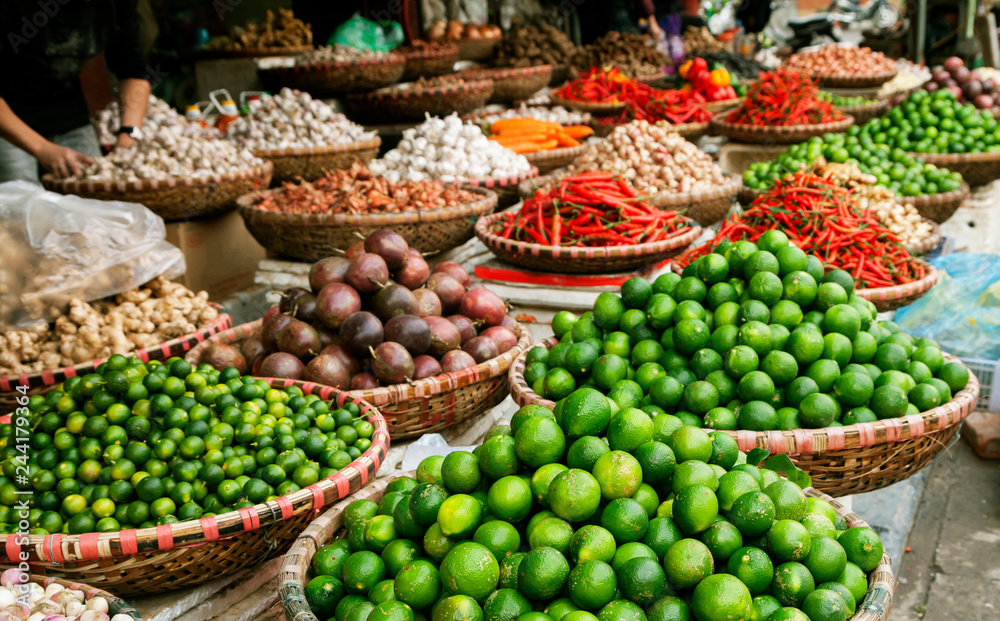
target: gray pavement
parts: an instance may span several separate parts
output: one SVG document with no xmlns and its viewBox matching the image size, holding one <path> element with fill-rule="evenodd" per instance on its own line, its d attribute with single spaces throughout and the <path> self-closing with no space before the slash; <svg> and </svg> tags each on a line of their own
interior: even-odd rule
<svg viewBox="0 0 1000 621">
<path fill-rule="evenodd" d="M 954 444 L 925 471 L 926 482 L 906 544 L 911 551 L 893 558 L 894 572 L 899 580 L 889 621 L 995 621 L 1000 619 L 1000 461 L 980 459 L 963 439 Z M 896 504 L 904 513 L 910 501 L 908 494 L 894 492 L 898 485 L 878 493 L 891 492 L 884 499 L 889 510 Z M 856 498 L 855 510 L 865 518 L 864 509 Z"/>
</svg>

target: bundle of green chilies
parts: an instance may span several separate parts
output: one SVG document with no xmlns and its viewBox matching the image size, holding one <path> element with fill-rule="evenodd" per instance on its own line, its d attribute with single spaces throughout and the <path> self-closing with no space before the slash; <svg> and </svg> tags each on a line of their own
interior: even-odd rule
<svg viewBox="0 0 1000 621">
<path fill-rule="evenodd" d="M 815 254 L 828 270 L 839 269 L 846 270 L 867 288 L 880 288 L 908 283 L 923 278 L 926 273 L 923 263 L 914 259 L 902 244 L 897 236 L 883 226 L 870 210 L 860 208 L 851 196 L 852 191 L 813 174 L 797 173 L 776 182 L 767 193 L 757 199 L 741 214 L 735 214 L 725 221 L 716 236 L 707 244 L 688 250 L 675 260 L 679 265 L 685 266 L 710 252 L 724 240 L 732 242 L 747 240 L 754 242 L 766 231 L 776 229 L 785 233 L 792 242 L 807 254 Z"/>
<path fill-rule="evenodd" d="M 749 87 L 744 103 L 726 116 L 726 121 L 730 123 L 759 126 L 788 126 L 830 123 L 844 119 L 845 115 L 834 108 L 831 103 L 818 98 L 818 82 L 807 75 L 790 71 L 779 70 L 772 72 L 763 72 L 759 74 L 759 82 Z"/>
<path fill-rule="evenodd" d="M 557 187 L 549 191 L 539 190 L 530 198 L 524 201 L 520 211 L 507 213 L 505 218 L 498 223 L 496 231 L 502 238 L 553 246 L 619 246 L 653 242 L 669 238 L 681 230 L 689 227 L 688 221 L 673 210 L 661 210 L 643 200 L 625 178 L 608 172 L 588 172 L 564 178 Z"/>
</svg>

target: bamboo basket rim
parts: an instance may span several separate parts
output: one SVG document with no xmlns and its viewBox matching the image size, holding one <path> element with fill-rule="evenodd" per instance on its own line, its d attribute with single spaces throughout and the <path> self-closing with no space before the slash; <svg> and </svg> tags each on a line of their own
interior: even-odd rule
<svg viewBox="0 0 1000 621">
<path fill-rule="evenodd" d="M 424 399 L 448 392 L 507 373 L 514 360 L 532 343 L 529 331 L 522 324 L 518 322 L 518 343 L 509 350 L 490 360 L 460 371 L 447 373 L 406 383 L 361 390 L 346 390 L 343 391 L 376 407 L 418 399 Z M 186 358 L 189 362 L 196 361 L 202 350 L 212 343 L 230 344 L 257 333 L 263 320 L 256 320 L 233 327 L 214 336 L 193 348 L 187 353 Z"/>
<path fill-rule="evenodd" d="M 276 149 L 261 149 L 253 151 L 255 156 L 265 159 L 275 157 L 281 157 L 311 155 L 325 155 L 375 149 L 379 148 L 382 142 L 380 136 L 376 135 L 372 138 L 341 145 L 324 145 L 320 146 Z"/>
<path fill-rule="evenodd" d="M 747 451 L 758 447 L 767 449 L 771 454 L 805 455 L 822 453 L 828 451 L 849 450 L 912 439 L 940 431 L 959 423 L 975 409 L 980 387 L 978 379 L 972 372 L 966 387 L 957 392 L 949 402 L 922 413 L 895 418 L 882 419 L 875 422 L 815 429 L 776 430 L 759 432 L 743 430 L 724 432 L 736 439 L 740 450 Z M 526 382 L 523 377 L 527 352 L 538 345 L 549 349 L 559 341 L 554 336 L 529 346 L 523 354 L 516 359 L 510 370 L 511 393 L 516 403 L 520 406 L 535 404 L 552 409 L 556 403 L 537 394 Z M 951 361 L 959 359 L 945 352 L 945 359 Z M 880 433 L 886 438 L 885 443 L 878 440 Z"/>
<path fill-rule="evenodd" d="M 276 56 L 298 56 L 316 48 L 311 44 L 306 44 L 295 46 L 273 46 L 254 48 L 232 49 L 221 48 L 217 49 L 205 50 L 204 54 L 204 58 L 246 58 Z"/>
<path fill-rule="evenodd" d="M 753 136 L 755 140 L 800 135 L 806 137 L 819 136 L 826 133 L 837 133 L 845 131 L 853 125 L 854 117 L 844 113 L 845 118 L 827 123 L 806 124 L 783 126 L 759 126 L 727 122 L 724 117 L 732 112 L 728 110 L 714 114 L 710 122 L 711 129 L 736 140 L 748 136 Z"/>
<path fill-rule="evenodd" d="M 458 83 L 438 86 L 424 87 L 413 87 L 415 82 L 397 84 L 379 89 L 366 93 L 354 93 L 347 97 L 356 102 L 370 101 L 374 102 L 417 99 L 457 93 L 471 93 L 493 91 L 493 80 L 477 80 L 465 81 Z"/>
<path fill-rule="evenodd" d="M 138 553 L 164 552 L 178 547 L 175 540 L 181 538 L 180 547 L 187 548 L 214 544 L 248 532 L 267 528 L 276 523 L 308 511 L 319 513 L 327 502 L 327 493 L 340 497 L 350 489 L 349 471 L 357 472 L 363 486 L 368 483 L 368 462 L 377 471 L 388 452 L 390 437 L 385 419 L 374 406 L 347 392 L 309 382 L 271 378 L 259 378 L 276 387 L 298 386 L 309 392 L 318 388 L 324 401 L 332 398 L 340 408 L 348 401 L 358 404 L 362 413 L 375 426 L 371 447 L 356 459 L 336 473 L 300 490 L 254 506 L 193 520 L 149 527 L 101 533 L 97 532 L 73 535 L 56 534 L 44 535 L 0 534 L 0 560 L 10 560 L 27 551 L 37 561 L 59 563 L 90 560 L 125 558 Z M 117 542 L 117 551 L 111 546 Z"/>
<path fill-rule="evenodd" d="M 459 178 L 453 182 L 460 185 L 468 185 L 474 188 L 487 188 L 517 186 L 521 183 L 539 176 L 539 171 L 537 166 L 531 165 L 530 170 L 513 176 L 501 177 L 467 178 Z"/>
<path fill-rule="evenodd" d="M 554 69 L 554 65 L 550 64 L 542 64 L 523 67 L 471 67 L 458 72 L 458 76 L 467 76 L 471 79 L 476 80 L 486 80 L 499 81 L 539 76 L 548 73 L 551 77 L 551 74 Z"/>
<path fill-rule="evenodd" d="M 947 168 L 949 164 L 994 163 L 1000 161 L 1000 152 L 947 153 L 930 153 L 908 152 L 908 155 L 923 160 L 924 162 Z"/>
<path fill-rule="evenodd" d="M 285 617 L 302 621 L 320 621 L 311 610 L 306 599 L 304 588 L 310 573 L 312 559 L 318 550 L 344 532 L 343 528 L 334 530 L 333 523 L 354 499 L 349 498 L 339 501 L 311 522 L 295 541 L 283 560 L 279 573 L 278 588 Z M 863 600 L 857 604 L 856 612 L 848 621 L 881 621 L 889 610 L 896 580 L 893 574 L 891 557 L 884 551 L 882 557 L 874 570 L 866 577 L 867 587 Z M 867 522 L 836 499 L 812 487 L 802 490 L 806 496 L 828 501 L 839 516 L 843 518 L 849 527 L 871 527 Z M 407 471 L 381 479 L 365 489 L 366 499 L 372 500 L 375 496 L 384 496 L 386 488 L 392 480 L 403 476 L 415 477 L 415 471 Z"/>
<path fill-rule="evenodd" d="M 837 88 L 866 87 L 874 87 L 879 86 L 893 79 L 897 74 L 899 70 L 894 67 L 893 69 L 878 73 L 867 74 L 861 75 L 849 73 L 814 73 L 809 76 L 814 79 L 818 80 L 821 86 Z"/>
<path fill-rule="evenodd" d="M 551 105 L 594 113 L 614 114 L 620 112 L 626 108 L 627 104 L 623 102 L 607 103 L 602 103 L 580 102 L 561 98 L 555 95 L 549 95 L 549 101 Z"/>
<path fill-rule="evenodd" d="M 396 212 L 357 214 L 341 213 L 323 214 L 279 212 L 261 209 L 256 206 L 261 199 L 283 190 L 278 188 L 245 194 L 235 201 L 243 217 L 259 214 L 285 226 L 353 226 L 380 227 L 398 224 L 449 220 L 467 215 L 471 212 L 484 213 L 494 208 L 498 202 L 496 193 L 484 187 L 470 186 L 462 188 L 479 195 L 479 199 L 450 207 L 424 210 L 415 210 Z"/>
<path fill-rule="evenodd" d="M 177 346 L 186 351 L 193 347 L 192 343 L 200 343 L 213 335 L 232 327 L 232 317 L 219 305 L 213 302 L 208 303 L 220 313 L 215 319 L 191 333 L 177 337 L 151 347 L 139 349 L 129 353 L 126 357 L 136 357 L 143 362 L 159 359 L 160 355 L 166 355 Z M 41 387 L 55 385 L 70 377 L 81 376 L 91 372 L 107 359 L 96 359 L 91 361 L 57 369 L 49 369 L 29 374 L 9 375 L 0 375 L 0 393 L 13 392 L 18 386 Z"/>
<path fill-rule="evenodd" d="M 710 125 L 710 121 L 702 122 L 674 124 L 667 123 L 668 129 L 677 132 L 683 137 L 695 136 L 701 134 L 707 133 Z M 617 127 L 626 125 L 629 123 L 602 123 L 601 118 L 615 118 L 613 117 L 593 117 L 585 123 L 594 130 L 594 136 L 598 136 L 600 131 L 607 131 L 609 135 Z M 601 137 L 605 137 L 602 133 Z"/>
<path fill-rule="evenodd" d="M 744 97 L 729 98 L 731 99 L 705 102 L 705 109 L 713 113 L 727 111 L 740 105 L 742 105 L 746 98 Z"/>
<path fill-rule="evenodd" d="M 457 59 L 459 53 L 459 49 L 457 45 L 451 42 L 438 42 L 436 48 L 421 48 L 397 49 L 396 52 L 404 57 L 407 61 L 430 60 L 446 59 L 453 56 Z"/>
<path fill-rule="evenodd" d="M 584 152 L 588 146 L 584 143 L 575 146 L 552 149 L 544 151 L 537 151 L 524 154 L 526 158 L 533 165 L 537 167 L 539 164 L 543 165 L 552 160 L 562 160 L 568 158 L 574 158 Z"/>
<path fill-rule="evenodd" d="M 327 72 L 349 68 L 364 68 L 382 65 L 388 65 L 405 64 L 406 58 L 403 54 L 390 52 L 380 57 L 357 59 L 342 61 L 325 61 L 297 64 L 286 67 L 276 67 L 268 68 L 267 71 L 274 71 L 286 73 L 310 73 Z"/>
<path fill-rule="evenodd" d="M 848 105 L 834 105 L 834 108 L 846 114 L 853 116 L 855 112 L 869 112 L 872 110 L 888 110 L 890 106 L 887 101 L 879 99 L 875 99 L 862 104 Z"/>
<path fill-rule="evenodd" d="M 856 294 L 874 303 L 885 302 L 907 298 L 924 293 L 934 286 L 938 282 L 939 272 L 933 265 L 921 259 L 913 259 L 923 264 L 926 272 L 924 277 L 913 282 L 886 287 L 857 289 Z"/>
<path fill-rule="evenodd" d="M 50 173 L 43 174 L 41 181 L 46 189 L 64 194 L 80 194 L 84 196 L 88 193 L 99 192 L 118 192 L 124 195 L 129 192 L 163 190 L 178 187 L 203 187 L 269 175 L 273 173 L 273 163 L 265 159 L 262 164 L 241 169 L 231 173 L 193 177 L 174 177 L 159 179 L 143 179 L 126 181 L 118 180 L 105 180 L 82 178 L 57 179 Z M 128 200 L 126 195 L 120 200 Z"/>
<path fill-rule="evenodd" d="M 676 230 L 667 238 L 653 242 L 646 242 L 625 247 L 607 246 L 561 248 L 550 245 L 506 239 L 502 238 L 491 230 L 494 223 L 506 218 L 516 217 L 515 210 L 508 210 L 503 212 L 492 214 L 477 221 L 474 231 L 477 237 L 488 247 L 504 246 L 515 253 L 536 256 L 545 256 L 555 259 L 564 258 L 568 260 L 601 260 L 615 258 L 622 256 L 638 256 L 657 255 L 690 245 L 701 233 L 702 229 L 693 219 L 680 215 L 684 225 Z"/>
<path fill-rule="evenodd" d="M 28 581 L 46 587 L 51 584 L 59 584 L 67 589 L 83 593 L 86 602 L 96 597 L 100 597 L 108 601 L 109 609 L 109 616 L 113 617 L 117 614 L 123 614 L 137 621 L 142 621 L 141 614 L 124 599 L 102 589 L 83 583 L 71 581 L 51 576 L 42 576 L 28 573 Z"/>
</svg>

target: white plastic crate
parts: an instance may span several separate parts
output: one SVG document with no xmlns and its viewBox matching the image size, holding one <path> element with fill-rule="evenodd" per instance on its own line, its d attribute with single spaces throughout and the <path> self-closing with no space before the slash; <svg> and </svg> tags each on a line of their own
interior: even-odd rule
<svg viewBox="0 0 1000 621">
<path fill-rule="evenodd" d="M 980 384 L 980 392 L 977 404 L 977 409 L 983 409 L 993 412 L 1000 412 L 1000 361 L 994 361 L 978 359 L 960 359 L 977 378 Z"/>
</svg>

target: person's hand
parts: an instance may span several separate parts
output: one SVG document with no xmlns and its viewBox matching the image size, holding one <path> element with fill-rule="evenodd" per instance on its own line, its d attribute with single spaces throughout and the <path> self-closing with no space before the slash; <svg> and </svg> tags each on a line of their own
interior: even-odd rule
<svg viewBox="0 0 1000 621">
<path fill-rule="evenodd" d="M 661 38 L 662 34 L 662 30 L 659 25 L 655 17 L 650 17 L 648 21 L 648 31 L 653 37 L 657 39 Z"/>
<path fill-rule="evenodd" d="M 118 134 L 115 149 L 125 149 L 134 146 L 138 142 L 130 136 L 126 134 Z"/>
<path fill-rule="evenodd" d="M 43 167 L 52 173 L 56 178 L 61 179 L 73 176 L 81 176 L 85 165 L 93 163 L 93 159 L 78 151 L 49 142 L 38 154 L 37 158 Z"/>
</svg>

